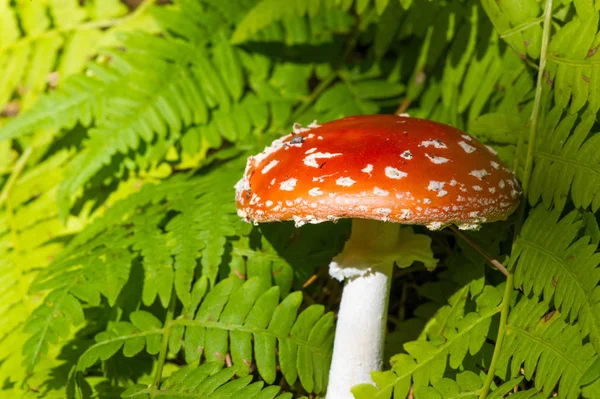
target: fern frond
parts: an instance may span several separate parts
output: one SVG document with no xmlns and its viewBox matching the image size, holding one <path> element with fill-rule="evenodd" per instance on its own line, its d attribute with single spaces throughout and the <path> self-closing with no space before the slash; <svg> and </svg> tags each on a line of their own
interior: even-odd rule
<svg viewBox="0 0 600 399">
<path fill-rule="evenodd" d="M 48 87 L 53 88 L 59 83 L 55 79 L 61 80 L 73 74 L 81 71 L 91 56 L 95 55 L 101 45 L 113 34 L 114 28 L 124 25 L 133 18 L 126 18 L 127 10 L 124 4 L 117 0 L 109 0 L 90 6 L 84 6 L 74 0 L 41 2 L 21 1 L 13 2 L 2 0 L 0 7 L 2 22 L 0 49 L 0 68 L 4 71 L 2 83 L 0 83 L 0 110 L 14 98 L 19 102 L 21 109 L 28 109 Z M 145 7 L 141 8 L 133 17 L 142 13 Z M 25 90 L 18 90 L 19 86 Z"/>
<path fill-rule="evenodd" d="M 32 291 L 52 290 L 48 298 L 27 323 L 27 331 L 33 333 L 31 344 L 27 346 L 28 366 L 34 365 L 47 347 L 68 336 L 71 324 L 75 326 L 82 320 L 77 315 L 82 311 L 81 304 L 75 298 L 94 306 L 98 306 L 102 296 L 106 298 L 110 306 L 114 305 L 128 279 L 132 262 L 137 256 L 141 256 L 145 274 L 142 301 L 150 306 L 157 294 L 163 301 L 171 295 L 173 278 L 177 282 L 176 289 L 184 304 L 190 304 L 189 292 L 197 257 L 202 256 L 203 271 L 214 282 L 227 236 L 234 235 L 243 230 L 236 214 L 232 188 L 240 173 L 243 165 L 235 161 L 229 167 L 225 163 L 216 171 L 194 179 L 174 178 L 161 184 L 145 186 L 141 191 L 114 205 L 107 212 L 79 234 L 50 266 L 40 272 Z M 195 219 L 184 222 L 195 226 L 191 230 L 175 232 L 185 226 L 176 226 L 184 221 L 176 216 L 188 217 L 191 208 Z M 221 203 L 221 211 L 217 212 L 212 208 L 214 200 Z M 161 227 L 165 215 L 169 215 L 166 221 L 167 233 Z M 182 246 L 193 244 L 183 252 L 186 260 L 182 260 Z M 175 255 L 175 271 L 171 257 Z M 145 217 L 151 214 L 155 217 Z"/>
<path fill-rule="evenodd" d="M 592 2 L 573 2 L 574 11 L 572 18 L 567 22 L 554 34 L 549 46 L 547 83 L 554 85 L 554 96 L 556 107 L 567 108 L 570 101 L 570 113 L 576 113 L 589 103 L 589 112 L 596 114 L 600 108 L 600 77 L 598 67 L 598 61 L 600 57 L 596 56 L 597 45 L 595 37 L 598 31 L 599 15 Z"/>
<path fill-rule="evenodd" d="M 483 0 L 482 4 L 488 16 L 501 37 L 507 42 L 520 57 L 524 57 L 529 56 L 535 59 L 539 58 L 542 32 L 541 23 L 543 19 L 542 14 L 543 11 L 540 3 L 534 0 L 528 0 L 520 2 L 510 1 L 499 3 L 492 0 Z"/>
<path fill-rule="evenodd" d="M 174 399 L 196 397 L 215 399 L 229 398 L 252 399 L 250 398 L 279 399 L 292 399 L 292 393 L 285 393 L 278 395 L 281 389 L 278 385 L 265 387 L 262 381 L 251 383 L 253 377 L 247 376 L 232 381 L 232 377 L 238 372 L 238 367 L 234 366 L 222 369 L 222 364 L 215 362 L 204 364 L 196 368 L 188 366 L 172 374 L 162 385 L 159 391 L 153 391 L 147 387 L 139 386 L 130 387 L 121 397 L 146 399 L 163 397 Z"/>
<path fill-rule="evenodd" d="M 401 5 L 404 10 L 410 9 L 413 0 L 400 0 L 399 3 L 394 0 L 298 0 L 294 0 L 290 3 L 285 4 L 274 0 L 261 0 L 258 4 L 248 11 L 244 18 L 239 22 L 232 37 L 233 43 L 240 43 L 246 41 L 260 31 L 266 28 L 276 22 L 290 20 L 299 17 L 309 16 L 312 20 L 320 14 L 334 11 L 338 9 L 346 12 L 352 8 L 355 10 L 358 15 L 368 15 L 370 10 L 374 10 L 379 15 L 383 15 L 385 11 L 397 6 Z"/>
<path fill-rule="evenodd" d="M 589 343 L 583 344 L 581 335 L 577 327 L 567 324 L 564 320 L 564 316 L 557 311 L 548 313 L 548 306 L 533 299 L 521 297 L 511 311 L 506 328 L 506 332 L 499 359 L 499 369 L 508 368 L 511 376 L 518 376 L 522 367 L 525 378 L 530 379 L 535 375 L 534 381 L 536 389 L 549 397 L 557 385 L 559 398 L 578 398 L 581 390 L 579 382 L 586 371 L 597 357 Z"/>
<path fill-rule="evenodd" d="M 570 197 L 576 207 L 583 208 L 591 207 L 595 212 L 600 206 L 600 156 L 596 150 L 600 138 L 598 134 L 590 133 L 595 122 L 595 115 L 588 110 L 579 117 L 575 114 L 563 114 L 563 109 L 554 107 L 548 114 L 540 133 L 534 154 L 535 163 L 531 179 L 531 187 L 529 191 L 529 203 L 535 205 L 541 199 L 548 209 L 553 205 L 558 208 L 562 209 Z"/>
<path fill-rule="evenodd" d="M 249 374 L 250 365 L 255 361 L 260 375 L 269 384 L 274 382 L 278 365 L 288 384 L 293 384 L 299 379 L 306 391 L 321 393 L 325 388 L 329 363 L 331 355 L 334 330 L 332 313 L 324 314 L 322 306 L 313 305 L 298 314 L 302 299 L 301 292 L 292 293 L 280 301 L 279 289 L 275 286 L 265 291 L 258 278 L 253 278 L 242 284 L 238 278 L 231 277 L 221 281 L 204 296 L 197 297 L 198 310 L 171 322 L 171 327 L 184 327 L 174 329 L 175 334 L 170 339 L 171 349 L 177 352 L 183 347 L 188 364 L 196 364 L 202 356 L 211 364 L 225 365 L 225 356 L 230 355 L 237 375 L 244 376 Z M 78 360 L 78 370 L 82 371 L 92 366 L 96 361 L 108 359 L 121 349 L 126 357 L 134 356 L 146 347 L 146 351 L 151 354 L 158 354 L 162 334 L 166 331 L 158 319 L 146 311 L 136 311 L 129 315 L 131 322 L 110 322 L 108 329 L 96 336 L 96 341 Z M 185 328 L 185 338 L 181 335 Z"/>
<path fill-rule="evenodd" d="M 548 211 L 539 205 L 527 218 L 515 247 L 511 260 L 511 265 L 514 269 L 515 287 L 522 287 L 524 294 L 533 293 L 537 296 L 542 296 L 546 302 L 551 301 L 562 314 L 572 320 L 578 319 L 584 337 L 588 335 L 596 351 L 600 354 L 600 285 L 600 254 L 596 252 L 597 244 L 592 242 L 590 236 L 581 234 L 584 227 L 583 215 L 576 211 L 571 212 L 559 220 L 560 214 L 558 210 Z"/>
<path fill-rule="evenodd" d="M 255 360 L 259 374 L 269 384 L 275 380 L 277 363 L 288 384 L 293 384 L 299 379 L 305 389 L 310 392 L 321 392 L 325 389 L 333 339 L 333 314 L 325 314 L 322 306 L 312 305 L 297 315 L 301 300 L 301 293 L 292 293 L 280 302 L 280 292 L 278 286 L 265 290 L 258 278 L 252 278 L 238 288 L 234 277 L 217 284 L 209 293 L 200 305 L 194 319 L 173 321 L 186 327 L 183 345 L 188 363 L 197 363 L 203 356 L 208 361 L 218 361 L 222 363 L 226 354 L 230 351 L 233 363 L 239 365 L 241 375 L 247 375 L 251 363 Z"/>
</svg>

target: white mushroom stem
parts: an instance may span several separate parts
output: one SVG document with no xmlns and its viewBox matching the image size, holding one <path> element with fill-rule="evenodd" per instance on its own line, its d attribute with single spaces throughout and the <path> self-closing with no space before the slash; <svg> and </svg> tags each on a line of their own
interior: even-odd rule
<svg viewBox="0 0 600 399">
<path fill-rule="evenodd" d="M 383 348 L 386 324 L 388 301 L 394 259 L 389 254 L 395 252 L 398 242 L 399 225 L 370 220 L 354 219 L 351 236 L 340 255 L 333 260 L 330 266 L 330 274 L 339 280 L 346 279 L 339 311 L 334 344 L 334 348 L 326 399 L 354 399 L 350 388 L 361 383 L 373 383 L 370 375 L 373 370 L 381 370 L 383 359 Z"/>
</svg>

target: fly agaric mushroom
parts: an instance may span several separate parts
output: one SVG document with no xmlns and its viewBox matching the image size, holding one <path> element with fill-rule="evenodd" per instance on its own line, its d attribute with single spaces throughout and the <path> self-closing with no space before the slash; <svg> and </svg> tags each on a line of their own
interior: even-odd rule
<svg viewBox="0 0 600 399">
<path fill-rule="evenodd" d="M 428 267 L 435 264 L 429 248 L 429 239 L 392 223 L 424 225 L 435 230 L 454 223 L 461 229 L 475 229 L 482 223 L 505 219 L 518 207 L 520 192 L 519 185 L 512 172 L 503 165 L 494 152 L 469 135 L 453 127 L 421 119 L 392 115 L 371 115 L 350 117 L 319 125 L 314 123 L 305 128 L 295 125 L 294 132 L 273 142 L 264 152 L 248 159 L 244 176 L 236 186 L 237 213 L 245 220 L 252 223 L 294 220 L 297 226 L 352 217 L 352 233 L 341 254 L 335 257 L 330 266 L 330 274 L 340 280 L 346 279 L 339 311 L 327 395 L 329 399 L 352 398 L 351 387 L 360 383 L 371 383 L 370 372 L 381 368 L 388 299 L 393 263 L 406 267 L 416 260 L 422 260 Z"/>
</svg>

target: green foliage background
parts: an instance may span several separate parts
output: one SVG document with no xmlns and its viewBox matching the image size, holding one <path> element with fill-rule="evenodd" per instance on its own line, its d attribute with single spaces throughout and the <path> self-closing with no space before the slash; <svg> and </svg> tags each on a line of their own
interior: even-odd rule
<svg viewBox="0 0 600 399">
<path fill-rule="evenodd" d="M 245 157 L 289 130 L 294 122 L 329 121 L 346 115 L 402 112 L 455 125 L 479 137 L 515 169 L 525 191 L 522 208 L 508 220 L 469 234 L 471 239 L 510 269 L 508 278 L 497 271 L 465 240 L 445 231 L 430 234 L 439 265 L 432 274 L 418 264 L 396 273 L 390 307 L 387 370 L 374 374 L 375 385 L 355 387 L 356 398 L 497 398 L 600 398 L 600 230 L 596 213 L 600 207 L 600 158 L 597 116 L 600 107 L 599 0 L 203 0 L 143 1 L 132 9 L 119 0 L 0 0 L 0 340 L 0 397 L 90 398 L 136 397 L 287 398 L 325 393 L 340 285 L 327 279 L 327 262 L 341 250 L 349 232 L 349 222 L 294 228 L 289 222 L 257 227 L 243 224 L 236 215 L 233 188 L 243 169 Z"/>
</svg>

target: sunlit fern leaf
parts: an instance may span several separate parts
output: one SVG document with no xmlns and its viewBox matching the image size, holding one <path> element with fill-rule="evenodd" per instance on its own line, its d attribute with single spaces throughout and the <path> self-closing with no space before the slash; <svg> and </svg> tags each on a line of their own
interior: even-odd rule
<svg viewBox="0 0 600 399">
<path fill-rule="evenodd" d="M 581 378 L 597 356 L 589 343 L 584 344 L 578 327 L 565 323 L 565 317 L 557 311 L 548 312 L 548 305 L 537 300 L 520 297 L 510 313 L 506 329 L 506 333 L 498 362 L 499 366 L 498 370 L 507 369 L 512 376 L 519 376 L 523 367 L 525 379 L 534 381 L 536 389 L 548 396 L 557 388 L 558 396 L 565 399 L 578 398 L 581 390 L 579 382 Z"/>
<path fill-rule="evenodd" d="M 511 260 L 515 275 L 515 287 L 522 287 L 525 294 L 533 293 L 537 296 L 543 296 L 545 301 L 551 301 L 558 310 L 567 317 L 578 319 L 583 335 L 588 335 L 596 351 L 600 353 L 600 275 L 600 253 L 596 253 L 597 243 L 590 243 L 591 237 L 582 234 L 585 226 L 580 213 L 576 211 L 571 212 L 559 220 L 560 214 L 558 210 L 548 211 L 542 206 L 538 206 L 528 217 L 517 241 Z"/>
<path fill-rule="evenodd" d="M 180 399 L 194 397 L 200 397 L 210 399 L 221 399 L 230 398 L 249 399 L 253 398 L 270 399 L 292 399 L 292 393 L 285 393 L 279 394 L 282 389 L 278 386 L 264 386 L 264 382 L 260 381 L 252 383 L 252 376 L 243 377 L 235 380 L 231 379 L 238 371 L 238 367 L 234 366 L 223 369 L 220 363 L 215 362 L 204 364 L 197 368 L 185 367 L 174 373 L 167 379 L 156 392 L 152 392 L 150 388 L 141 385 L 133 386 L 123 393 L 122 398 L 137 398 L 141 399 L 160 398 Z"/>
<path fill-rule="evenodd" d="M 141 239 L 135 241 L 134 249 L 139 251 L 143 258 L 144 274 L 144 281 L 142 297 L 142 301 L 145 305 L 150 306 L 158 295 L 164 308 L 167 307 L 171 295 L 172 283 L 174 278 L 172 258 L 162 230 L 159 226 L 161 222 L 164 218 L 166 209 L 162 207 L 153 207 L 134 216 L 131 220 L 133 224 L 133 234 Z"/>
<path fill-rule="evenodd" d="M 127 84 L 120 87 L 117 91 L 112 93 L 111 100 L 113 107 L 108 108 L 103 118 L 96 122 L 97 127 L 90 131 L 90 138 L 84 150 L 80 152 L 72 162 L 72 169 L 62 182 L 58 192 L 61 212 L 66 215 L 71 199 L 83 185 L 117 153 L 124 153 L 137 149 L 141 141 L 151 142 L 155 137 L 160 139 L 179 134 L 182 127 L 205 118 L 206 110 L 199 87 L 186 65 L 181 63 L 173 65 L 166 59 L 157 59 L 153 52 L 135 54 L 138 60 L 152 58 L 153 68 L 150 75 L 138 73 L 128 75 Z M 170 77 L 169 82 L 163 82 L 162 78 L 167 73 Z M 186 102 L 182 101 L 181 95 L 186 97 Z M 148 85 L 148 80 L 155 84 Z M 113 106 L 119 104 L 118 108 Z"/>
<path fill-rule="evenodd" d="M 322 13 L 326 13 L 338 10 L 346 12 L 353 8 L 360 15 L 367 15 L 369 10 L 374 10 L 379 15 L 383 14 L 390 4 L 398 0 L 294 0 L 289 3 L 282 3 L 276 0 L 261 0 L 256 6 L 249 10 L 245 16 L 236 27 L 231 40 L 235 43 L 245 42 L 254 37 L 257 33 L 275 23 L 288 20 L 292 20 L 297 17 L 310 16 L 312 19 Z M 401 0 L 400 5 L 405 9 L 411 8 L 412 0 Z"/>
<path fill-rule="evenodd" d="M 54 87 L 64 78 L 82 70 L 89 57 L 96 53 L 103 37 L 113 34 L 111 29 L 104 30 L 126 22 L 128 18 L 122 18 L 127 12 L 127 8 L 118 0 L 109 0 L 87 6 L 80 5 L 77 0 L 61 1 L 54 0 L 45 2 L 21 0 L 14 2 L 2 0 L 0 6 L 2 31 L 0 43 L 0 69 L 4 71 L 3 78 L 0 84 L 0 110 L 14 98 L 19 101 L 20 109 L 28 109 L 48 87 Z"/>
<path fill-rule="evenodd" d="M 454 399 L 463 398 L 474 399 L 479 397 L 479 391 L 483 383 L 482 379 L 476 374 L 470 371 L 465 371 L 456 375 L 456 380 L 444 378 L 434 381 L 431 386 L 422 386 L 414 389 L 414 394 L 415 398 L 423 397 L 441 399 Z"/>
<path fill-rule="evenodd" d="M 600 135 L 590 132 L 595 122 L 595 115 L 588 110 L 579 116 L 575 114 L 564 114 L 562 108 L 554 107 L 548 114 L 536 140 L 537 145 L 534 154 L 535 163 L 531 179 L 531 186 L 529 192 L 529 203 L 535 205 L 541 198 L 548 209 L 554 204 L 557 208 L 563 208 L 570 197 L 576 207 L 585 208 L 591 207 L 594 211 L 600 208 L 600 152 L 597 151 Z"/>
<path fill-rule="evenodd" d="M 95 118 L 102 119 L 107 105 L 108 95 L 123 82 L 117 80 L 118 75 L 105 69 L 101 79 L 82 75 L 77 75 L 70 78 L 62 85 L 61 90 L 43 96 L 40 100 L 21 116 L 10 121 L 0 129 L 0 140 L 5 140 L 29 134 L 39 129 L 59 128 L 68 129 L 72 128 L 76 123 L 80 123 L 84 126 L 89 126 Z"/>
<path fill-rule="evenodd" d="M 250 10 L 242 21 L 237 26 L 232 38 L 233 42 L 237 43 L 245 41 L 253 34 L 275 22 L 280 21 L 284 19 L 307 15 L 313 16 L 323 8 L 327 9 L 333 6 L 335 0 L 294 0 L 290 3 L 285 4 L 274 0 L 261 0 L 255 7 Z"/>
<path fill-rule="evenodd" d="M 21 352 L 29 338 L 29 334 L 23 331 L 23 326 L 29 314 L 44 301 L 44 297 L 29 293 L 30 285 L 38 270 L 46 266 L 64 247 L 65 238 L 80 229 L 79 224 L 86 219 L 85 212 L 69 226 L 65 226 L 59 221 L 56 209 L 56 192 L 52 189 L 59 179 L 65 165 L 69 158 L 69 150 L 62 150 L 23 172 L 6 201 L 12 206 L 13 212 L 3 212 L 0 217 L 0 284 L 0 317 L 3 321 L 0 325 L 0 380 L 9 385 L 25 378 L 28 374 L 27 368 L 16 365 L 23 362 Z M 42 367 L 46 370 L 56 366 L 52 359 L 48 359 Z M 41 383 L 39 375 L 29 377 L 32 383 Z M 19 396 L 20 387 L 15 389 L 14 395 Z M 55 317 L 64 317 L 59 310 Z M 75 319 L 80 322 L 75 314 Z"/>
<path fill-rule="evenodd" d="M 294 384 L 298 378 L 308 392 L 322 392 L 325 388 L 332 347 L 334 329 L 332 313 L 324 314 L 322 306 L 314 305 L 297 314 L 303 298 L 300 292 L 292 293 L 280 301 L 278 287 L 273 287 L 265 291 L 258 278 L 252 278 L 244 283 L 235 276 L 220 282 L 206 294 L 196 298 L 200 304 L 195 316 L 178 318 L 169 323 L 175 333 L 182 331 L 174 327 L 185 327 L 185 337 L 182 344 L 170 339 L 176 350 L 185 349 L 187 363 L 196 364 L 202 355 L 208 361 L 223 366 L 225 362 L 225 357 L 229 354 L 239 376 L 247 376 L 251 363 L 256 362 L 259 373 L 267 383 L 274 383 L 278 365 L 289 384 Z M 88 348 L 78 361 L 78 370 L 83 371 L 99 360 L 107 360 L 122 348 L 124 356 L 133 357 L 145 348 L 149 354 L 158 354 L 162 335 L 166 330 L 158 319 L 146 311 L 136 311 L 130 315 L 131 322 L 121 321 L 110 323 L 107 330 L 97 335 L 95 344 Z"/>
<path fill-rule="evenodd" d="M 414 389 L 413 394 L 415 398 L 442 399 L 463 399 L 461 398 L 475 399 L 480 397 L 481 390 L 483 383 L 483 379 L 472 371 L 463 371 L 458 373 L 452 378 L 445 377 L 432 382 L 431 386 L 419 386 Z M 387 392 L 377 391 L 376 386 L 364 384 L 354 387 L 352 391 L 356 398 L 390 398 L 394 392 L 393 397 L 399 399 L 404 398 L 400 392 L 396 393 L 391 386 Z M 492 399 L 501 399 L 517 385 L 524 378 L 520 377 L 510 381 L 495 389 L 487 398 Z M 381 374 L 374 379 L 375 383 L 380 386 L 386 384 L 385 375 Z M 534 397 L 537 392 L 535 390 L 531 390 L 528 395 L 523 395 L 522 398 L 527 399 Z"/>
<path fill-rule="evenodd" d="M 242 164 L 236 160 L 229 165 L 224 164 L 210 173 L 190 179 L 180 175 L 160 184 L 144 186 L 141 191 L 114 205 L 100 218 L 76 236 L 50 266 L 40 272 L 32 291 L 51 290 L 50 297 L 59 299 L 46 301 L 27 322 L 27 331 L 34 334 L 26 351 L 31 366 L 37 362 L 45 346 L 55 344 L 69 335 L 71 325 L 75 326 L 81 321 L 75 315 L 82 307 L 74 298 L 94 306 L 98 306 L 103 296 L 112 307 L 127 282 L 133 259 L 140 255 L 145 272 L 142 300 L 150 306 L 158 294 L 166 307 L 175 278 L 176 290 L 185 305 L 190 305 L 191 298 L 189 292 L 197 260 L 200 256 L 205 275 L 214 283 L 227 237 L 244 231 L 244 227 L 236 214 L 233 192 L 233 186 L 241 174 Z M 53 312 L 69 304 L 68 312 Z M 177 214 L 194 218 L 184 222 Z M 221 205 L 218 211 L 213 206 L 217 203 Z M 163 220 L 166 224 L 166 232 L 162 229 Z"/>
<path fill-rule="evenodd" d="M 373 378 L 376 385 L 375 391 L 372 386 L 360 385 L 354 388 L 358 399 L 365 398 L 372 398 L 376 391 L 377 397 L 389 398 L 393 395 L 397 398 L 403 398 L 407 396 L 411 388 L 416 389 L 429 386 L 442 378 L 448 365 L 452 368 L 459 368 L 467 353 L 473 354 L 478 352 L 486 340 L 492 319 L 500 310 L 501 296 L 497 288 L 487 285 L 481 295 L 476 298 L 478 312 L 470 312 L 454 323 L 449 323 L 444 330 L 443 339 L 432 341 L 423 340 L 409 342 L 403 345 L 408 354 L 403 353 L 392 356 L 391 361 L 392 370 L 388 371 L 373 373 Z"/>
</svg>

